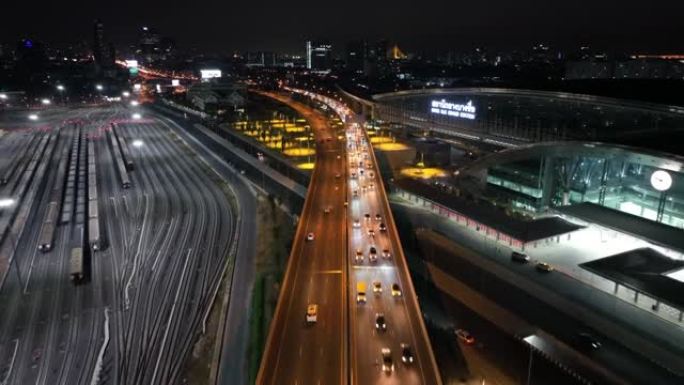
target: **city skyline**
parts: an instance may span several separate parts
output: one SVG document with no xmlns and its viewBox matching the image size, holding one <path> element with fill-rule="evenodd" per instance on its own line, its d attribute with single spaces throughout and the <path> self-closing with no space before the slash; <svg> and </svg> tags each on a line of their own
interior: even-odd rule
<svg viewBox="0 0 684 385">
<path fill-rule="evenodd" d="M 0 20 L 0 385 L 190 385 L 480 385 L 684 384 L 684 92 L 684 0 L 521 1 L 414 1 L 282 2 L 136 1 L 96 2 L 67 0 L 48 4 L 16 3 Z"/>
<path fill-rule="evenodd" d="M 684 9 L 684 3 L 670 0 L 660 0 L 646 7 L 635 0 L 597 4 L 584 1 L 565 4 L 535 4 L 530 0 L 513 6 L 501 0 L 491 0 L 481 4 L 432 1 L 417 6 L 407 1 L 393 2 L 379 1 L 369 5 L 359 2 L 347 3 L 343 6 L 325 6 L 312 2 L 214 5 L 202 1 L 189 4 L 176 1 L 164 4 L 174 12 L 163 12 L 154 4 L 141 4 L 128 0 L 123 0 L 111 5 L 82 4 L 77 0 L 70 0 L 57 6 L 45 5 L 39 16 L 26 5 L 18 4 L 15 13 L 5 15 L 0 26 L 0 35 L 6 43 L 28 37 L 49 42 L 79 41 L 89 38 L 93 20 L 102 19 L 108 38 L 118 45 L 124 45 L 136 38 L 142 26 L 155 27 L 161 34 L 179 38 L 180 46 L 208 51 L 229 52 L 235 50 L 271 50 L 279 52 L 303 52 L 306 39 L 327 39 L 337 46 L 347 41 L 361 38 L 376 39 L 383 38 L 397 42 L 410 51 L 432 50 L 449 47 L 465 49 L 481 45 L 504 49 L 520 48 L 541 41 L 562 48 L 579 44 L 587 44 L 601 49 L 632 50 L 659 52 L 684 49 L 680 39 L 684 29 L 676 18 Z M 346 25 L 353 17 L 354 29 Z"/>
</svg>

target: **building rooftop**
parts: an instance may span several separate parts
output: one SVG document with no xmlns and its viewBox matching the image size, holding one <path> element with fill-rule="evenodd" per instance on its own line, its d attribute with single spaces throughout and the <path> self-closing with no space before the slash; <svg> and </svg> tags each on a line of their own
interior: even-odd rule
<svg viewBox="0 0 684 385">
<path fill-rule="evenodd" d="M 585 263 L 580 265 L 584 268 L 637 291 L 651 296 L 680 309 L 684 309 L 684 298 L 682 294 L 684 290 L 684 282 L 671 278 L 667 274 L 684 268 L 684 261 L 672 259 L 650 248 L 641 248 Z"/>
<path fill-rule="evenodd" d="M 583 227 L 556 216 L 547 217 L 531 220 L 526 220 L 508 215 L 504 210 L 484 201 L 476 203 L 457 196 L 452 193 L 428 184 L 408 178 L 394 181 L 396 186 L 410 193 L 418 195 L 475 220 L 480 223 L 525 243 L 547 238 L 574 231 Z"/>
<path fill-rule="evenodd" d="M 602 206 L 589 202 L 582 203 L 568 206 L 556 207 L 555 209 L 564 214 L 578 218 L 587 222 L 595 223 L 605 227 L 629 234 L 638 238 L 644 239 L 658 245 L 679 251 L 684 253 L 684 230 L 634 215 Z"/>
</svg>

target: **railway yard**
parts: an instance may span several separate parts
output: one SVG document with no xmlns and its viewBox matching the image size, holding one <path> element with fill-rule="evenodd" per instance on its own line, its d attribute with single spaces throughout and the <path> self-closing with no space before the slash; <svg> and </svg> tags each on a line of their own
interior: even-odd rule
<svg viewBox="0 0 684 385">
<path fill-rule="evenodd" d="M 10 120 L 0 120 L 0 337 L 0 384 L 182 384 L 183 366 L 206 320 L 222 275 L 232 262 L 229 256 L 236 243 L 235 231 L 238 213 L 230 187 L 185 144 L 171 125 L 153 116 L 133 117 L 128 108 L 116 106 L 69 110 L 39 124 L 29 126 Z"/>
</svg>

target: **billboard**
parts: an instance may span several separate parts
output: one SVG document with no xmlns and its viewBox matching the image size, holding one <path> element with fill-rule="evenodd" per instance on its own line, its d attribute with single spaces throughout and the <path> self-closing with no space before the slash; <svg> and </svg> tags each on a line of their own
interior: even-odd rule
<svg viewBox="0 0 684 385">
<path fill-rule="evenodd" d="M 138 61 L 133 59 L 128 59 L 130 60 L 125 60 L 125 64 L 129 71 L 129 74 L 133 76 L 137 76 L 139 71 L 138 65 Z"/>
<path fill-rule="evenodd" d="M 200 70 L 202 80 L 203 79 L 220 78 L 222 75 L 221 70 L 215 69 L 202 69 L 204 70 Z"/>
</svg>

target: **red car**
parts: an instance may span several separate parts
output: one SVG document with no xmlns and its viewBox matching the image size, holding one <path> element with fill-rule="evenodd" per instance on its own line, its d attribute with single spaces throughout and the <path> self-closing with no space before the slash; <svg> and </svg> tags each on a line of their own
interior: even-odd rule
<svg viewBox="0 0 684 385">
<path fill-rule="evenodd" d="M 455 333 L 458 339 L 463 343 L 467 345 L 473 345 L 475 342 L 475 338 L 467 331 L 463 329 L 456 329 Z"/>
</svg>

